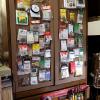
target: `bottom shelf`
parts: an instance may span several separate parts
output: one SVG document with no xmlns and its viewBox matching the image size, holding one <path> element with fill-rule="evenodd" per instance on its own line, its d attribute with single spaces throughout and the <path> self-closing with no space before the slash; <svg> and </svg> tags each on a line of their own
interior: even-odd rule
<svg viewBox="0 0 100 100">
<path fill-rule="evenodd" d="M 29 91 L 15 92 L 14 94 L 15 100 L 33 100 L 33 99 L 36 100 L 40 100 L 38 98 L 42 97 L 41 96 L 41 94 L 43 94 L 51 92 L 60 90 L 65 89 L 71 87 L 75 87 L 81 85 L 83 85 L 88 86 L 86 84 L 86 80 L 84 80 L 86 79 L 82 80 L 71 82 L 67 84 L 65 83 L 66 84 L 61 84 L 54 86 L 50 86 L 42 88 L 27 90 Z M 28 98 L 28 99 L 25 98 L 29 97 Z M 23 98 L 24 99 L 22 99 L 22 98 Z"/>
</svg>

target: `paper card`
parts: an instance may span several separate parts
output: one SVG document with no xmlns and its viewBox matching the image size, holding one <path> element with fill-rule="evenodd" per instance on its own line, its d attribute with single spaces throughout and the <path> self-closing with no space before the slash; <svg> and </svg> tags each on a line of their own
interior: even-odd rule
<svg viewBox="0 0 100 100">
<path fill-rule="evenodd" d="M 40 66 L 40 68 L 44 68 L 44 62 L 45 64 L 44 57 L 41 56 L 39 64 Z"/>
<path fill-rule="evenodd" d="M 82 8 L 86 7 L 85 6 L 85 0 L 77 0 L 77 7 Z"/>
<path fill-rule="evenodd" d="M 24 76 L 26 77 L 21 78 L 21 85 L 24 86 L 28 86 L 30 82 L 29 81 L 29 76 Z"/>
<path fill-rule="evenodd" d="M 32 63 L 32 67 L 40 67 L 39 61 L 33 61 Z"/>
<path fill-rule="evenodd" d="M 77 23 L 82 23 L 83 21 L 83 11 L 82 10 L 78 10 L 77 21 Z"/>
<path fill-rule="evenodd" d="M 21 25 L 28 25 L 28 14 L 24 11 L 16 10 L 16 24 Z"/>
<path fill-rule="evenodd" d="M 18 55 L 20 56 L 24 56 L 28 55 L 28 46 L 26 45 L 18 45 Z"/>
<path fill-rule="evenodd" d="M 61 40 L 61 51 L 67 51 L 67 41 L 65 40 Z"/>
<path fill-rule="evenodd" d="M 75 74 L 76 69 L 75 62 L 70 62 L 69 64 L 70 68 L 70 72 L 71 74 Z"/>
<path fill-rule="evenodd" d="M 50 68 L 51 66 L 51 60 L 49 59 L 45 59 L 44 67 L 46 68 Z"/>
<path fill-rule="evenodd" d="M 70 49 L 71 48 L 75 47 L 75 42 L 74 38 L 68 38 L 67 41 L 67 45 Z"/>
<path fill-rule="evenodd" d="M 66 66 L 62 66 L 61 71 L 61 78 L 65 78 L 69 77 L 69 68 Z"/>
<path fill-rule="evenodd" d="M 51 20 L 52 14 L 51 9 L 42 9 L 42 11 L 43 17 L 42 15 L 43 19 L 44 20 L 50 21 Z"/>
<path fill-rule="evenodd" d="M 45 37 L 45 44 L 50 44 L 52 39 L 52 37 L 51 32 L 46 32 L 44 33 Z"/>
<path fill-rule="evenodd" d="M 30 7 L 30 0 L 16 0 L 17 4 L 17 8 L 22 9 L 22 8 L 26 10 L 28 10 Z"/>
<path fill-rule="evenodd" d="M 50 21 L 52 16 L 51 7 L 50 5 L 46 6 L 43 5 L 42 8 L 42 15 L 43 13 L 42 19 L 45 20 Z"/>
<path fill-rule="evenodd" d="M 76 0 L 64 0 L 64 7 L 67 8 L 76 8 Z"/>
<path fill-rule="evenodd" d="M 67 10 L 63 8 L 64 9 L 60 9 L 60 21 L 66 23 L 67 23 Z"/>
<path fill-rule="evenodd" d="M 44 23 L 45 27 L 45 31 L 48 31 L 46 32 L 50 31 L 50 23 L 48 22 L 46 22 Z"/>
<path fill-rule="evenodd" d="M 44 22 L 43 24 L 40 24 L 39 27 L 39 31 L 40 35 L 44 35 L 44 34 L 46 30 Z"/>
<path fill-rule="evenodd" d="M 34 40 L 34 42 L 38 42 L 39 40 L 39 32 L 33 32 Z"/>
<path fill-rule="evenodd" d="M 75 48 L 74 51 L 75 57 L 79 57 L 80 53 L 80 49 L 79 48 Z"/>
<path fill-rule="evenodd" d="M 16 0 L 17 4 L 17 8 L 24 8 L 23 1 L 24 0 Z"/>
<path fill-rule="evenodd" d="M 31 76 L 37 76 L 38 69 L 36 68 L 31 68 Z"/>
<path fill-rule="evenodd" d="M 75 55 L 73 51 L 70 51 L 69 54 L 69 61 L 74 61 L 75 57 Z"/>
<path fill-rule="evenodd" d="M 79 34 L 83 34 L 83 25 L 81 24 L 79 24 Z"/>
<path fill-rule="evenodd" d="M 40 53 L 41 58 L 43 56 L 44 58 L 45 51 L 46 50 L 42 49 L 41 48 Z"/>
<path fill-rule="evenodd" d="M 39 80 L 40 82 L 45 81 L 45 74 L 46 70 L 39 70 Z"/>
<path fill-rule="evenodd" d="M 59 39 L 68 39 L 68 29 L 60 29 L 59 32 Z"/>
<path fill-rule="evenodd" d="M 83 61 L 75 61 L 76 70 L 75 75 L 76 76 L 84 75 L 83 74 Z"/>
<path fill-rule="evenodd" d="M 75 23 L 73 29 L 74 29 L 74 33 L 79 33 L 80 31 L 79 32 L 80 26 L 78 23 Z"/>
<path fill-rule="evenodd" d="M 73 27 L 73 25 L 72 24 L 68 24 L 68 32 L 70 36 L 74 36 Z"/>
<path fill-rule="evenodd" d="M 37 57 L 32 57 L 32 67 L 39 67 L 40 66 L 39 62 L 40 64 L 40 57 L 36 56 Z"/>
<path fill-rule="evenodd" d="M 39 43 L 34 44 L 32 45 L 33 55 L 37 55 L 40 54 L 40 47 Z"/>
<path fill-rule="evenodd" d="M 49 49 L 45 50 L 45 54 L 44 57 L 47 58 L 51 57 L 51 51 L 52 50 Z"/>
<path fill-rule="evenodd" d="M 30 27 L 30 31 L 37 32 L 39 32 L 40 28 L 39 30 L 40 26 L 40 24 L 31 24 Z"/>
<path fill-rule="evenodd" d="M 38 81 L 37 76 L 35 77 L 31 77 L 30 80 L 30 84 L 33 85 L 37 85 L 38 83 Z"/>
<path fill-rule="evenodd" d="M 75 22 L 76 20 L 76 13 L 74 12 L 70 12 L 69 16 L 70 14 L 70 20 L 71 22 Z"/>
<path fill-rule="evenodd" d="M 25 60 L 24 63 L 24 71 L 27 75 L 28 74 L 31 72 L 31 65 L 29 60 Z"/>
<path fill-rule="evenodd" d="M 30 10 L 30 13 L 31 17 L 36 18 L 40 18 L 40 9 L 38 5 L 34 4 L 33 4 Z"/>
<path fill-rule="evenodd" d="M 18 71 L 18 75 L 24 75 L 24 68 L 23 64 L 22 59 L 18 59 L 17 61 Z"/>
<path fill-rule="evenodd" d="M 28 46 L 28 56 L 31 57 L 32 55 L 32 47 L 30 46 Z"/>
<path fill-rule="evenodd" d="M 84 36 L 80 35 L 78 37 L 78 47 L 83 47 L 83 37 Z"/>
<path fill-rule="evenodd" d="M 79 49 L 80 53 L 80 56 L 83 56 L 84 54 L 84 49 L 82 48 Z"/>
<path fill-rule="evenodd" d="M 27 34 L 27 44 L 31 44 L 34 43 L 34 39 L 33 32 L 32 31 L 28 31 Z"/>
<path fill-rule="evenodd" d="M 42 38 L 39 38 L 40 49 L 43 49 L 45 46 L 45 41 L 44 37 L 40 37 Z"/>
<path fill-rule="evenodd" d="M 27 11 L 29 9 L 30 9 L 31 0 L 23 0 L 24 9 Z"/>
<path fill-rule="evenodd" d="M 68 52 L 60 52 L 60 61 L 63 63 L 67 63 L 68 61 Z"/>
<path fill-rule="evenodd" d="M 51 79 L 51 75 L 50 71 L 51 70 L 45 72 L 45 79 L 46 81 L 50 81 Z"/>
<path fill-rule="evenodd" d="M 17 39 L 19 43 L 26 43 L 27 39 L 27 30 L 22 29 L 18 29 L 18 34 Z"/>
</svg>

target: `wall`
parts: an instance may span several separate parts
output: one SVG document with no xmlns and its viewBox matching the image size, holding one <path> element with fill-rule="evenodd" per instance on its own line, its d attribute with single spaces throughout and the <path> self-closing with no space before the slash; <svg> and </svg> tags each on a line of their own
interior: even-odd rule
<svg viewBox="0 0 100 100">
<path fill-rule="evenodd" d="M 7 19 L 6 6 L 6 0 L 0 0 L 0 38 L 1 36 L 0 41 L 1 39 L 0 46 L 0 52 L 2 52 L 2 53 L 6 51 L 8 51 L 8 39 L 7 26 Z"/>
<path fill-rule="evenodd" d="M 100 20 L 96 21 L 88 22 L 88 35 L 100 35 Z"/>
</svg>

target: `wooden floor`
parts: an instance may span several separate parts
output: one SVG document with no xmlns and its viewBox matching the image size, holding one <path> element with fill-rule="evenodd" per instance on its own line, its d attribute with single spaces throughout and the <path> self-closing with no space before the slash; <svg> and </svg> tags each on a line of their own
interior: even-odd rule
<svg viewBox="0 0 100 100">
<path fill-rule="evenodd" d="M 2 88 L 1 79 L 0 77 L 0 100 L 13 100 L 12 91 L 12 87 L 8 87 Z"/>
<path fill-rule="evenodd" d="M 0 100 L 13 100 L 12 95 L 12 88 L 10 87 L 6 87 L 8 88 L 3 88 L 2 91 L 2 99 Z"/>
</svg>

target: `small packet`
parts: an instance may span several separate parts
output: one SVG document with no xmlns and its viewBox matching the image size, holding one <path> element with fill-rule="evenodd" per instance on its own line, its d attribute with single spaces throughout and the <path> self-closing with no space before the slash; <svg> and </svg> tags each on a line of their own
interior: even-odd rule
<svg viewBox="0 0 100 100">
<path fill-rule="evenodd" d="M 32 31 L 28 31 L 27 34 L 27 44 L 31 44 L 34 43 L 34 39 L 33 32 Z"/>
<path fill-rule="evenodd" d="M 30 79 L 30 84 L 33 85 L 37 85 L 38 84 L 38 80 L 37 76 L 31 76 Z"/>
<path fill-rule="evenodd" d="M 69 76 L 69 70 L 68 66 L 64 65 L 61 67 L 61 78 L 68 78 Z"/>
<path fill-rule="evenodd" d="M 24 70 L 25 74 L 29 74 L 31 71 L 31 65 L 30 60 L 24 60 L 23 64 L 24 66 Z"/>
<path fill-rule="evenodd" d="M 59 39 L 68 39 L 68 29 L 60 29 L 59 32 Z"/>
<path fill-rule="evenodd" d="M 25 43 L 25 45 L 18 45 L 18 55 L 20 56 L 24 56 L 28 55 L 28 47 Z"/>
<path fill-rule="evenodd" d="M 51 60 L 49 59 L 45 59 L 44 68 L 50 68 L 51 64 Z"/>
<path fill-rule="evenodd" d="M 37 44 L 33 44 L 32 47 L 33 55 L 39 55 L 40 53 L 40 47 L 39 43 L 35 43 Z"/>
<path fill-rule="evenodd" d="M 50 81 L 51 79 L 51 75 L 50 71 L 51 70 L 45 72 L 45 79 L 46 81 Z"/>
<path fill-rule="evenodd" d="M 52 50 L 49 49 L 45 50 L 44 58 L 45 57 L 46 58 L 50 58 L 51 56 L 51 51 Z"/>
<path fill-rule="evenodd" d="M 40 82 L 45 81 L 46 77 L 45 79 L 45 74 L 46 70 L 39 70 L 39 80 Z"/>
<path fill-rule="evenodd" d="M 68 52 L 60 52 L 60 61 L 63 63 L 67 63 L 68 61 Z"/>
<path fill-rule="evenodd" d="M 40 37 L 42 38 L 39 38 L 40 49 L 44 49 L 45 45 L 45 41 L 44 37 Z"/>
<path fill-rule="evenodd" d="M 38 42 L 39 40 L 39 32 L 33 32 L 34 40 L 34 42 Z"/>
<path fill-rule="evenodd" d="M 65 40 L 61 40 L 61 51 L 67 51 L 67 41 Z"/>
<path fill-rule="evenodd" d="M 42 6 L 42 15 L 43 13 L 42 19 L 48 21 L 50 21 L 52 16 L 51 7 L 52 6 Z"/>
<path fill-rule="evenodd" d="M 19 43 L 26 43 L 27 39 L 27 30 L 23 29 L 18 29 L 18 33 L 17 40 Z"/>
</svg>

